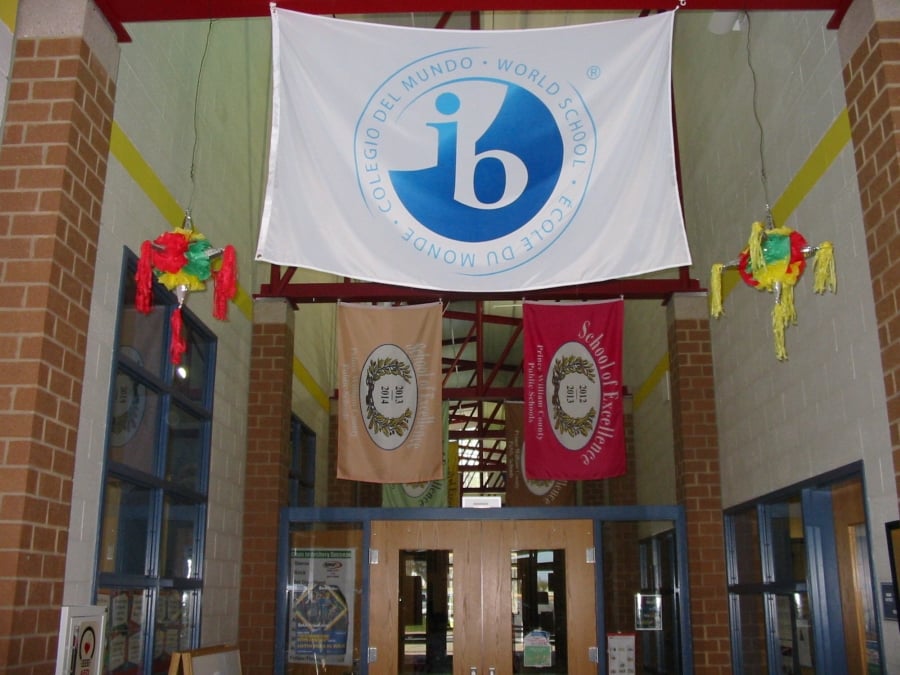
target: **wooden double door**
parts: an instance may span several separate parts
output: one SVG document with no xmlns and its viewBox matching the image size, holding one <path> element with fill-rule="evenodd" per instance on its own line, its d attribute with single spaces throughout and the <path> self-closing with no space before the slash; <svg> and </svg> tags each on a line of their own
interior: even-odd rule
<svg viewBox="0 0 900 675">
<path fill-rule="evenodd" d="M 440 673 L 459 675 L 506 675 L 531 672 L 549 675 L 596 673 L 596 608 L 593 523 L 589 520 L 402 521 L 372 521 L 371 548 L 377 551 L 377 563 L 370 567 L 369 645 L 377 651 L 368 671 L 373 674 Z"/>
</svg>

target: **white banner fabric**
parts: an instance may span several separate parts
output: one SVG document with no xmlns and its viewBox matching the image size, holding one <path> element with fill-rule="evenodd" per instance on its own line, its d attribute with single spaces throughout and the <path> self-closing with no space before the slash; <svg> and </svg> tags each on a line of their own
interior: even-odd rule
<svg viewBox="0 0 900 675">
<path fill-rule="evenodd" d="M 431 289 L 488 292 L 545 288 L 615 279 L 691 264 L 677 190 L 671 109 L 671 47 L 674 11 L 642 18 L 545 29 L 486 31 L 435 30 L 387 26 L 315 16 L 273 8 L 273 117 L 268 180 L 256 259 L 282 265 L 314 269 L 357 279 Z"/>
</svg>

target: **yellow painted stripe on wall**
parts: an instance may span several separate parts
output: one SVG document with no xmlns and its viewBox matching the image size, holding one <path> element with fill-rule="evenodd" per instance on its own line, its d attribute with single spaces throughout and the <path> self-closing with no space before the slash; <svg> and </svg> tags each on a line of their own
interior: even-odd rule
<svg viewBox="0 0 900 675">
<path fill-rule="evenodd" d="M 155 205 L 166 220 L 173 228 L 182 225 L 185 211 L 157 175 L 119 125 L 113 121 L 110 143 L 110 152 L 122 165 L 129 175 Z M 309 392 L 317 403 L 327 412 L 330 408 L 329 397 L 318 384 L 303 364 L 295 357 L 293 363 L 293 372 L 299 381 Z M 233 303 L 247 319 L 252 321 L 253 309 L 252 299 L 240 285 Z"/>
<path fill-rule="evenodd" d="M 633 396 L 633 409 L 638 409 L 665 376 L 669 369 L 669 356 L 667 351 L 656 365 L 653 370 Z"/>
<path fill-rule="evenodd" d="M 110 153 L 122 164 L 126 171 L 154 204 L 169 224 L 173 227 L 178 227 L 182 225 L 184 219 L 185 211 L 180 205 L 118 124 L 113 121 L 110 140 Z"/>
<path fill-rule="evenodd" d="M 772 214 L 776 225 L 782 225 L 805 198 L 827 171 L 843 149 L 851 139 L 851 133 L 848 110 L 844 109 L 835 120 L 772 208 Z"/>
<path fill-rule="evenodd" d="M 0 20 L 9 28 L 10 32 L 14 34 L 15 32 L 18 4 L 18 0 L 0 0 Z"/>
<path fill-rule="evenodd" d="M 828 170 L 851 139 L 851 133 L 848 110 L 844 109 L 838 116 L 795 175 L 780 197 L 772 207 L 772 215 L 776 225 L 782 225 L 798 207 Z M 668 354 L 666 354 L 639 388 L 633 399 L 634 410 L 637 410 L 653 389 L 658 385 L 668 368 Z M 722 277 L 722 294 L 723 302 L 740 282 L 740 276 L 736 270 L 726 270 Z M 735 254 L 745 247 L 738 241 Z M 747 223 L 748 238 L 751 223 Z M 660 368 L 664 363 L 664 367 L 661 373 Z"/>
<path fill-rule="evenodd" d="M 321 388 L 300 360 L 295 357 L 293 363 L 293 371 L 294 375 L 298 380 L 307 390 L 324 411 L 330 412 L 330 403 L 328 394 Z"/>
</svg>

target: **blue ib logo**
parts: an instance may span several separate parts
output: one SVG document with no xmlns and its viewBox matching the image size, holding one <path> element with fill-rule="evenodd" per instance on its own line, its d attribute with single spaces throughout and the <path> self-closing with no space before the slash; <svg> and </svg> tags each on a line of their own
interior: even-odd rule
<svg viewBox="0 0 900 675">
<path fill-rule="evenodd" d="M 358 120 L 355 137 L 356 167 L 360 192 L 370 212 L 381 214 L 405 238 L 444 247 L 443 261 L 448 263 L 447 246 L 456 246 L 463 268 L 468 260 L 475 275 L 483 261 L 505 263 L 509 268 L 540 254 L 563 232 L 578 209 L 591 172 L 596 143 L 593 123 L 577 91 L 544 73 L 509 58 L 481 56 L 481 50 L 454 50 L 425 57 L 395 72 L 376 90 Z"/>
</svg>

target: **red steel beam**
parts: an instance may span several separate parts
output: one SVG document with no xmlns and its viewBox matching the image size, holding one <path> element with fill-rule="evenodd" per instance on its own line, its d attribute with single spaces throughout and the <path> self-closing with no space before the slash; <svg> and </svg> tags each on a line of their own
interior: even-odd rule
<svg viewBox="0 0 900 675">
<path fill-rule="evenodd" d="M 273 265 L 269 283 L 261 285 L 260 291 L 253 297 L 281 297 L 295 304 L 325 302 L 396 302 L 419 303 L 440 301 L 445 302 L 461 300 L 580 300 L 624 298 L 666 300 L 674 293 L 704 291 L 697 279 L 690 278 L 686 270 L 676 278 L 632 279 L 617 280 L 538 290 L 483 293 L 477 293 L 404 287 L 372 282 L 346 283 L 292 283 L 284 281 L 286 277 Z"/>
<path fill-rule="evenodd" d="M 488 6 L 473 0 L 282 0 L 276 5 L 283 9 L 323 15 L 414 13 L 434 13 L 469 12 L 471 25 L 478 26 L 476 14 L 481 11 L 525 11 L 536 10 L 559 11 L 571 10 L 584 11 L 668 11 L 674 8 L 673 0 L 548 0 L 496 0 Z M 124 42 L 131 41 L 124 24 L 136 22 L 263 17 L 270 15 L 270 0 L 117 0 L 94 0 L 113 27 L 119 40 Z M 837 29 L 852 0 L 688 0 L 679 11 L 702 10 L 731 11 L 830 11 L 834 13 L 828 27 Z"/>
</svg>

